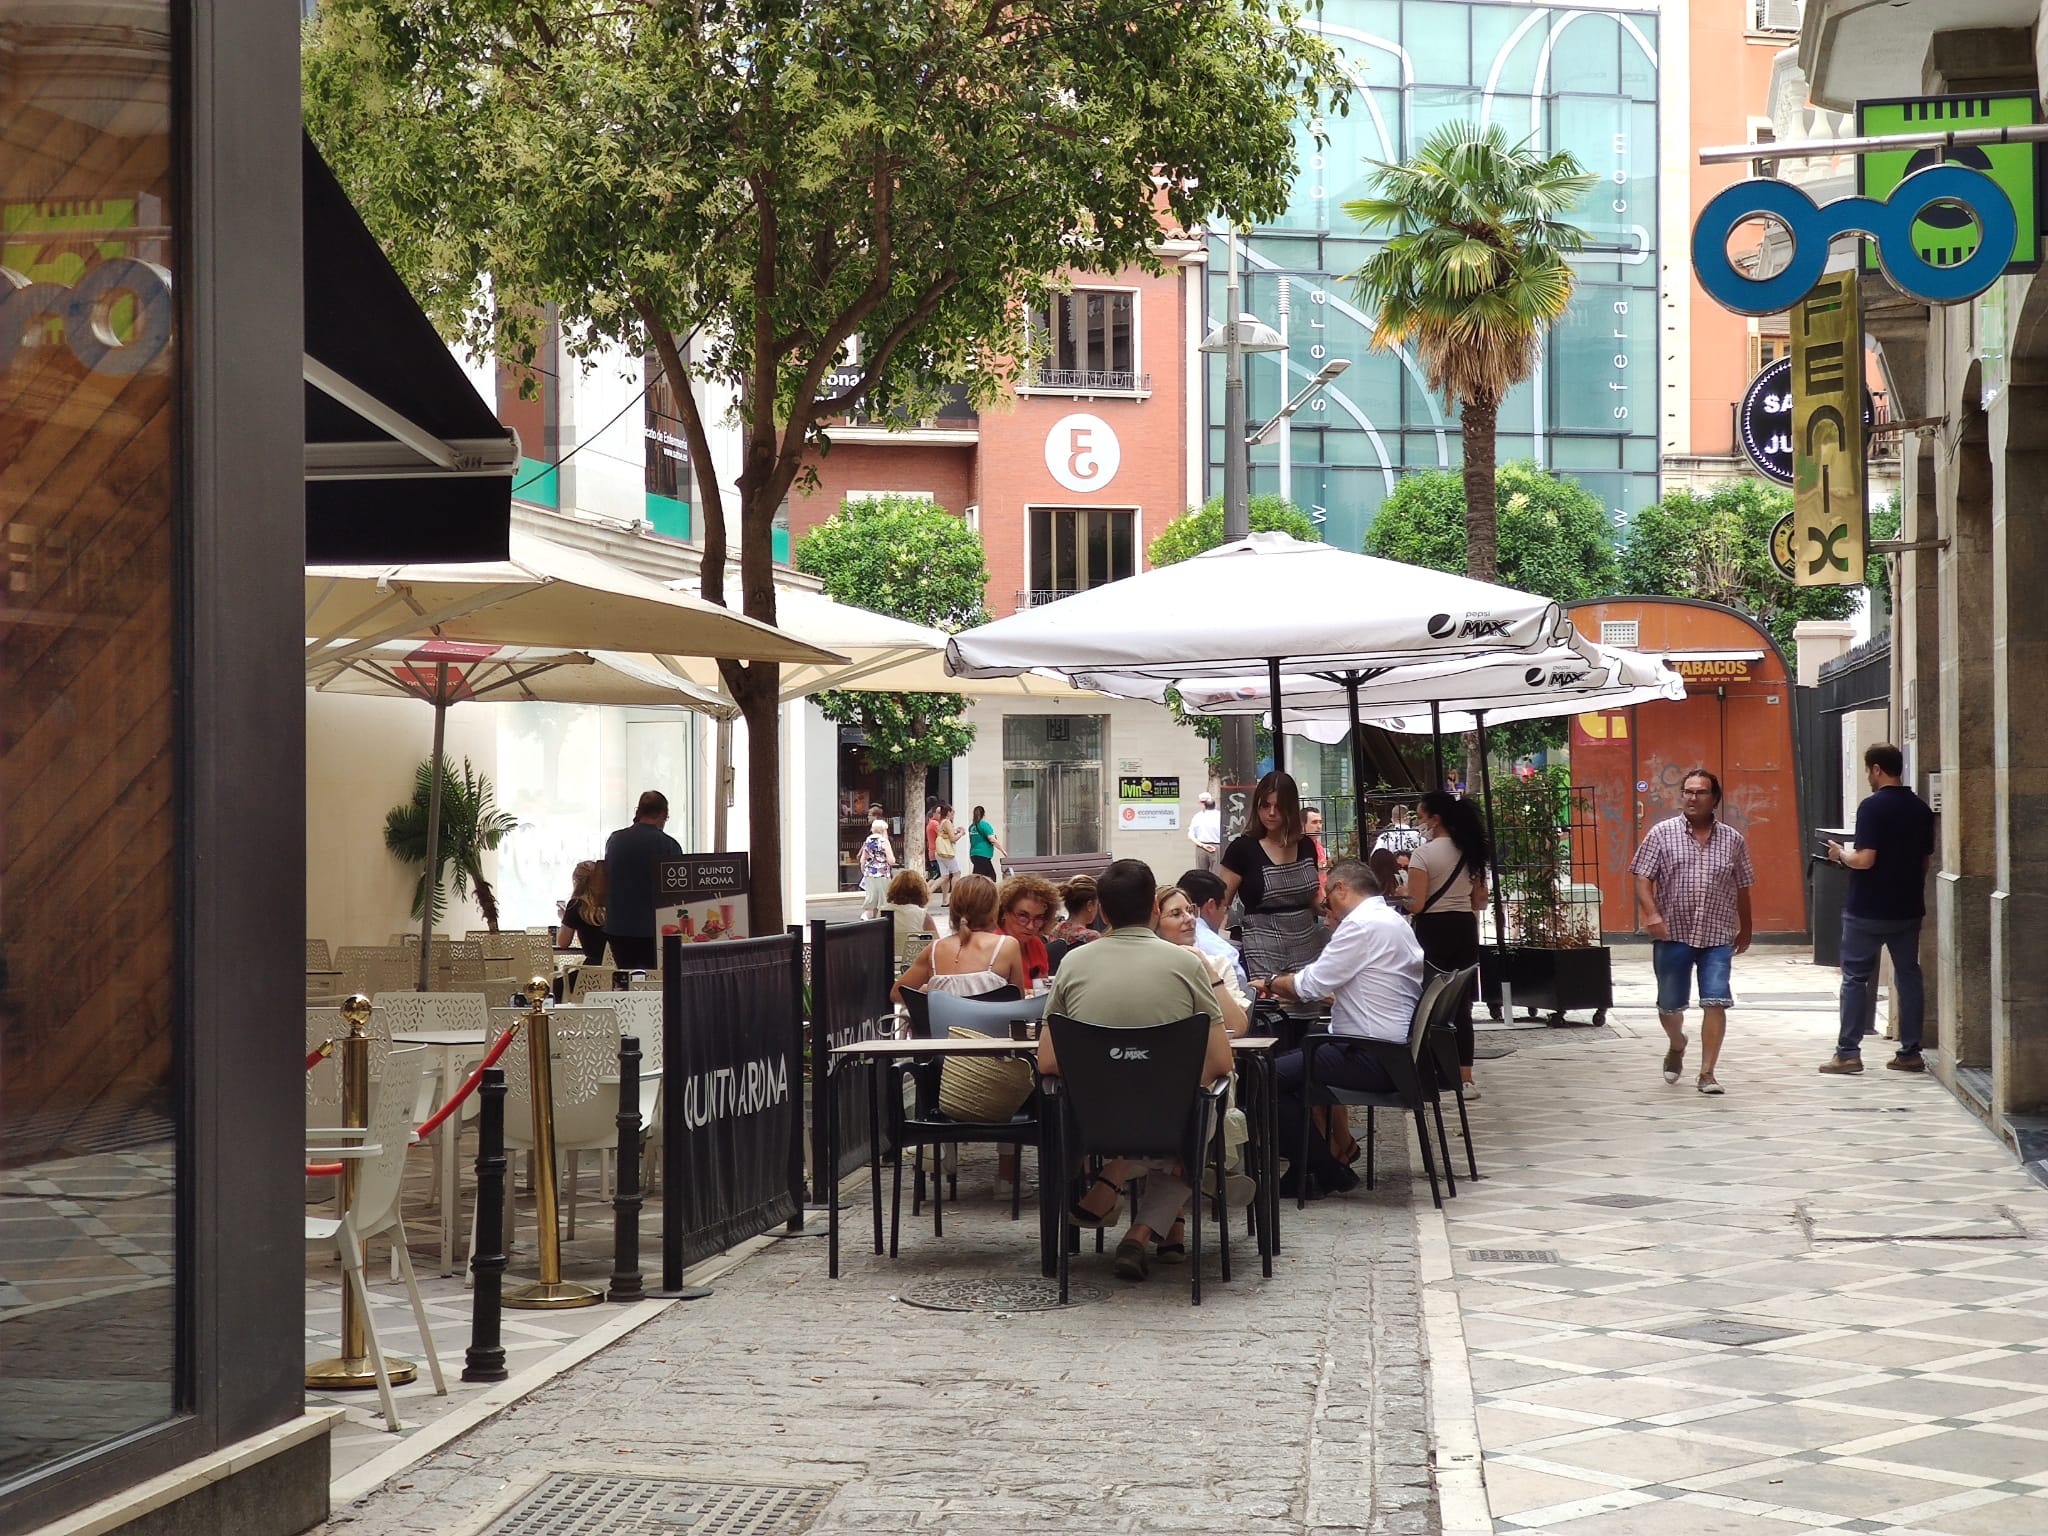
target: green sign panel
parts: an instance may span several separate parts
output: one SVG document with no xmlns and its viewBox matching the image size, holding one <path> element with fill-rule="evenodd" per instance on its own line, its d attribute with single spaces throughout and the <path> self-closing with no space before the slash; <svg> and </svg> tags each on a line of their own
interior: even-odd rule
<svg viewBox="0 0 2048 1536">
<path fill-rule="evenodd" d="M 1945 161 L 1969 167 L 1991 178 L 2008 195 L 2017 216 L 2018 233 L 2007 271 L 2030 271 L 2041 264 L 2043 198 L 2038 144 L 2019 143 L 2003 145 L 1928 146 L 1865 154 L 1857 158 L 1859 193 L 1883 202 L 1907 175 Z M 2031 124 L 2039 120 L 2039 101 L 2029 93 L 1929 97 L 1857 103 L 1857 133 L 1864 136 L 1971 130 Z M 1954 266 L 1968 259 L 1977 247 L 1977 228 L 1968 216 L 1949 205 L 1938 205 L 1912 225 L 1912 246 L 1924 260 L 1935 266 Z M 1880 272 L 1876 242 L 1862 242 L 1863 270 Z"/>
</svg>

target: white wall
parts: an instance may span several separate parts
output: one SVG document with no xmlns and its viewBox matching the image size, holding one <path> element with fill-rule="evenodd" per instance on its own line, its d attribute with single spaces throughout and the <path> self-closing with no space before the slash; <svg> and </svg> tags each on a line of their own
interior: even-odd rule
<svg viewBox="0 0 2048 1536">
<path fill-rule="evenodd" d="M 416 766 L 432 752 L 433 711 L 420 701 L 309 693 L 307 701 L 307 933 L 335 944 L 384 944 L 392 933 L 417 926 L 409 914 L 418 869 L 400 864 L 383 846 L 383 830 L 387 811 L 411 798 Z M 458 767 L 466 756 L 477 770 L 497 781 L 495 705 L 458 705 L 448 712 L 444 752 Z M 456 931 L 484 925 L 473 902 L 451 904 L 445 926 Z M 486 874 L 496 876 L 496 859 L 486 857 Z"/>
<path fill-rule="evenodd" d="M 561 506 L 621 521 L 639 520 L 645 513 L 645 408 L 642 402 L 643 364 L 638 358 L 616 349 L 608 350 L 587 373 L 578 366 L 565 367 L 560 390 L 560 432 L 564 447 L 578 450 L 560 466 L 559 477 Z"/>
</svg>

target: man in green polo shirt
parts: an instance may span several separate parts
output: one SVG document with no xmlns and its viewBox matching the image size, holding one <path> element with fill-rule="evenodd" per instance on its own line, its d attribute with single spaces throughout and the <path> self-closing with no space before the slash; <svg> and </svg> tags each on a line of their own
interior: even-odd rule
<svg viewBox="0 0 2048 1536">
<path fill-rule="evenodd" d="M 1203 1078 L 1212 1083 L 1231 1074 L 1232 1053 L 1216 982 L 1194 949 L 1168 942 L 1151 929 L 1158 885 L 1151 869 L 1141 860 L 1115 860 L 1097 882 L 1098 899 L 1110 930 L 1101 940 L 1068 952 L 1057 972 L 1047 1004 L 1047 1017 L 1058 1014 L 1105 1028 L 1145 1029 L 1202 1014 L 1210 1025 Z M 1119 1188 L 1139 1171 L 1145 1182 L 1130 1227 L 1116 1249 L 1116 1273 L 1125 1279 L 1143 1280 L 1148 1272 L 1148 1251 L 1156 1239 L 1166 1251 L 1166 1239 L 1192 1193 L 1177 1162 L 1159 1161 L 1113 1161 L 1073 1205 L 1069 1217 L 1080 1225 L 1101 1226 L 1114 1217 Z M 1050 1029 L 1040 1035 L 1039 1066 L 1044 1075 L 1059 1074 Z"/>
</svg>

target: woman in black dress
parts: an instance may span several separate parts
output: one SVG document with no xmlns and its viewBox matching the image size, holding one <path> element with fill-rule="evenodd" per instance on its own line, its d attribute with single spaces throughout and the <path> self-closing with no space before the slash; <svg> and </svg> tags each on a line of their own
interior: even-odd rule
<svg viewBox="0 0 2048 1536">
<path fill-rule="evenodd" d="M 1481 816 L 1474 803 L 1440 790 L 1423 795 L 1418 806 L 1418 822 L 1427 840 L 1411 858 L 1407 897 L 1416 935 L 1428 963 L 1440 970 L 1455 970 L 1480 963 L 1479 914 L 1487 902 L 1489 850 Z M 1471 1085 L 1474 1056 L 1473 989 L 1467 989 L 1456 1020 L 1460 1072 L 1468 1100 L 1478 1095 Z"/>
<path fill-rule="evenodd" d="M 1249 829 L 1226 846 L 1217 871 L 1228 896 L 1243 902 L 1242 936 L 1245 965 L 1250 974 L 1266 975 L 1297 970 L 1319 954 L 1328 936 L 1318 912 L 1322 892 L 1314 842 L 1305 835 L 1298 784 L 1283 771 L 1269 772 L 1256 786 L 1253 802 L 1257 831 Z"/>
<path fill-rule="evenodd" d="M 602 960 L 606 941 L 604 925 L 608 886 L 607 862 L 599 859 L 580 862 L 574 869 L 572 894 L 562 911 L 561 927 L 557 937 L 557 948 L 565 949 L 580 945 L 585 963 L 596 964 Z"/>
</svg>

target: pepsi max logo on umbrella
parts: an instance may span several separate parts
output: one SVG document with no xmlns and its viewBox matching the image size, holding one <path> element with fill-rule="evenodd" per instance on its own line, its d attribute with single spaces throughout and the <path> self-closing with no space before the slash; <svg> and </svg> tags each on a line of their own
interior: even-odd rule
<svg viewBox="0 0 2048 1536">
<path fill-rule="evenodd" d="M 1439 613 L 1430 619 L 1427 628 L 1429 636 L 1434 639 L 1461 638 L 1501 638 L 1507 635 L 1510 621 L 1495 619 L 1487 615 L 1467 614 L 1462 621 L 1447 613 Z"/>
<path fill-rule="evenodd" d="M 1560 668 L 1547 670 L 1542 667 L 1530 667 L 1525 674 L 1525 682 L 1532 688 L 1547 686 L 1554 687 L 1571 687 L 1582 681 L 1587 674 L 1584 669 L 1575 670 Z"/>
<path fill-rule="evenodd" d="M 1727 188 L 1708 202 L 1694 227 L 1692 264 L 1703 289 L 1718 303 L 1737 314 L 1768 315 L 1786 311 L 1803 298 L 1825 272 L 1830 241 L 1846 233 L 1870 236 L 1887 276 L 1902 293 L 1934 304 L 1959 303 L 1987 290 L 2004 272 L 2018 235 L 2017 215 L 2007 194 L 1987 176 L 1961 165 L 1943 162 L 1903 178 L 1884 202 L 1860 195 L 1817 206 L 1801 188 L 1777 180 L 1748 180 Z M 1770 277 L 1751 277 L 1738 269 L 1728 252 L 1728 239 L 1739 227 L 1755 219 L 1778 223 L 1790 235 L 1793 247 L 1783 270 Z M 1944 248 L 1931 263 L 1914 247 L 1913 226 L 1945 208 L 1963 213 L 1978 225 L 1978 244 L 1969 256 L 1951 263 Z"/>
</svg>

